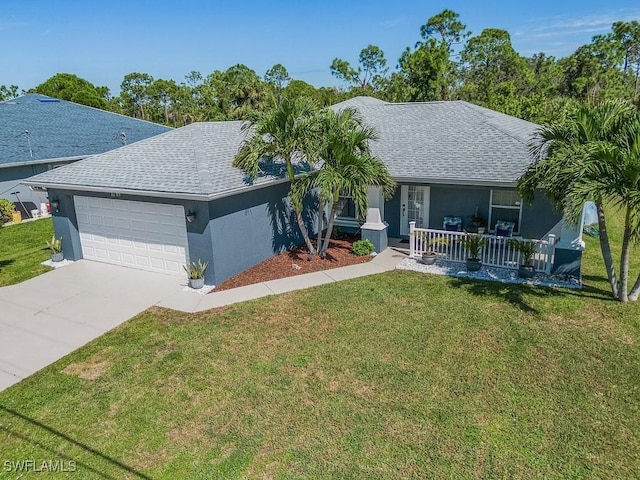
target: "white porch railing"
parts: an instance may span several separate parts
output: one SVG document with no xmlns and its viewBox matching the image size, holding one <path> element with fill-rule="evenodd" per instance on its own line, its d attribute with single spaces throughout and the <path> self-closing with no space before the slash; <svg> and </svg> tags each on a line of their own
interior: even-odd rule
<svg viewBox="0 0 640 480">
<path fill-rule="evenodd" d="M 435 252 L 440 259 L 463 263 L 468 257 L 468 251 L 460 240 L 467 233 L 431 229 L 415 228 L 415 222 L 410 222 L 410 234 L 409 238 L 411 258 L 421 257 L 424 252 L 429 251 Z M 487 241 L 481 252 L 481 260 L 483 265 L 517 269 L 520 263 L 520 253 L 508 243 L 508 238 L 491 235 L 482 235 Z M 553 262 L 555 235 L 549 233 L 548 240 L 539 240 L 531 239 L 527 240 L 536 244 L 537 248 L 533 260 L 534 267 L 537 272 L 550 273 Z"/>
</svg>

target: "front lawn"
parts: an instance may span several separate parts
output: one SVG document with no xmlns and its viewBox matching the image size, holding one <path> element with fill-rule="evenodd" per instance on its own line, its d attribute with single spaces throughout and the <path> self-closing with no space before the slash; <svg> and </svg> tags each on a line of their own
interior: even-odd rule
<svg viewBox="0 0 640 480">
<path fill-rule="evenodd" d="M 0 287 L 15 284 L 37 276 L 51 269 L 41 264 L 49 258 L 50 254 L 46 246 L 46 241 L 52 239 L 53 231 L 51 219 L 43 219 L 9 226 L 0 227 Z"/>
<path fill-rule="evenodd" d="M 555 478 L 633 478 L 640 475 L 640 306 L 611 301 L 596 239 L 589 239 L 583 267 L 585 288 L 582 292 L 472 281 L 400 271 L 338 283 L 192 315 L 154 308 L 0 394 L 0 471 L 18 477 L 27 470 L 57 469 L 56 478 Z M 0 229 L 0 281 L 15 283 L 18 273 L 37 268 L 48 255 L 42 244 L 51 236 L 51 221 L 45 220 Z M 638 248 L 632 253 L 632 280 L 640 269 Z M 608 228 L 620 232 L 620 218 L 612 215 Z"/>
<path fill-rule="evenodd" d="M 71 355 L 0 394 L 0 459 L 7 463 L 23 460 L 75 462 L 76 472 L 60 473 L 55 478 L 633 478 L 640 474 L 640 318 L 638 305 L 611 301 L 595 242 L 591 241 L 585 263 L 587 287 L 582 292 L 473 281 L 398 271 L 239 304 L 197 315 L 153 308 Z M 633 272 L 640 269 L 636 254 Z"/>
</svg>

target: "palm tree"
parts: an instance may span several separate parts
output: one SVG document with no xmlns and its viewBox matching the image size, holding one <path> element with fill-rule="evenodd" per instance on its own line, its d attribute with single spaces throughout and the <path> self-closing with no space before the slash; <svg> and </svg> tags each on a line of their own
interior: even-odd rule
<svg viewBox="0 0 640 480">
<path fill-rule="evenodd" d="M 310 192 L 317 188 L 319 199 L 319 220 L 326 206 L 331 206 L 326 235 L 322 243 L 322 230 L 319 226 L 318 241 L 318 253 L 324 257 L 333 231 L 334 222 L 342 207 L 339 196 L 349 196 L 354 200 L 360 218 L 366 214 L 368 207 L 368 186 L 382 186 L 384 197 L 389 199 L 395 189 L 395 183 L 389 174 L 385 165 L 377 158 L 371 155 L 368 142 L 376 138 L 375 131 L 364 125 L 361 119 L 353 109 L 347 109 L 337 112 L 327 108 L 322 117 L 323 140 L 318 154 L 323 163 L 321 168 L 305 175 L 297 182 L 292 190 L 292 196 L 298 203 Z"/>
<path fill-rule="evenodd" d="M 306 163 L 311 165 L 315 159 L 320 139 L 318 108 L 312 101 L 304 98 L 298 98 L 293 101 L 283 101 L 273 109 L 255 114 L 252 120 L 245 122 L 242 127 L 245 138 L 238 152 L 233 161 L 233 166 L 242 169 L 250 178 L 255 179 L 260 173 L 260 164 L 264 157 L 284 162 L 289 180 L 293 189 L 296 182 L 296 166 Z M 315 255 L 315 250 L 310 240 L 308 231 L 303 218 L 303 202 L 292 199 L 292 206 L 295 212 L 298 225 L 311 256 Z"/>
<path fill-rule="evenodd" d="M 541 127 L 534 136 L 530 145 L 534 162 L 520 179 L 518 186 L 520 193 L 526 201 L 532 202 L 535 190 L 541 188 L 557 209 L 564 211 L 567 220 L 577 225 L 584 203 L 590 200 L 596 205 L 600 235 L 600 246 L 613 296 L 622 301 L 637 300 L 640 289 L 640 277 L 628 294 L 628 270 L 630 243 L 640 238 L 640 114 L 631 105 L 617 101 L 608 101 L 597 105 L 582 105 L 564 121 Z M 610 245 L 604 207 L 607 203 L 626 209 L 622 252 L 620 260 L 620 278 L 617 277 Z"/>
</svg>

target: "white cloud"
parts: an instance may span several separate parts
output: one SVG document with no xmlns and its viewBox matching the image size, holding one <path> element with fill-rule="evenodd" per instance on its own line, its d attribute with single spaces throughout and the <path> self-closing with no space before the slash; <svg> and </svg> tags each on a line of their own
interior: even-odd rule
<svg viewBox="0 0 640 480">
<path fill-rule="evenodd" d="M 608 31 L 613 23 L 617 21 L 625 21 L 638 20 L 640 17 L 640 10 L 618 10 L 618 11 L 587 15 L 580 17 L 562 17 L 558 16 L 549 18 L 541 18 L 529 20 L 528 25 L 523 25 L 521 32 L 545 32 L 552 31 L 560 33 L 567 32 L 576 32 L 589 33 L 599 31 Z"/>
<path fill-rule="evenodd" d="M 549 55 L 562 56 L 569 54 L 579 46 L 589 42 L 593 36 L 609 32 L 613 23 L 617 21 L 631 21 L 640 19 L 640 9 L 624 9 L 592 14 L 569 16 L 557 16 L 533 18 L 525 23 L 514 27 L 514 43 L 521 53 L 526 55 L 530 52 L 538 52 L 543 51 Z"/>
</svg>

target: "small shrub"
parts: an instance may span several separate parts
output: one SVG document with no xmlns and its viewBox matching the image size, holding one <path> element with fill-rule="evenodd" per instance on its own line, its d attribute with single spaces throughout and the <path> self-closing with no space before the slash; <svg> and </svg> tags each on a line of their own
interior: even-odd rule
<svg viewBox="0 0 640 480">
<path fill-rule="evenodd" d="M 208 266 L 208 262 L 201 262 L 200 260 L 197 262 L 192 262 L 188 265 L 184 265 L 183 268 L 187 274 L 189 279 L 195 280 L 203 278 L 206 270 Z"/>
<path fill-rule="evenodd" d="M 352 245 L 352 253 L 358 256 L 362 256 L 369 255 L 376 249 L 371 241 L 366 239 L 356 241 Z"/>
<path fill-rule="evenodd" d="M 472 260 L 479 260 L 481 255 L 481 250 L 487 243 L 486 239 L 480 235 L 476 234 L 470 234 L 468 233 L 459 240 L 464 245 L 467 250 L 468 254 L 468 258 Z"/>
<path fill-rule="evenodd" d="M 46 243 L 52 254 L 54 254 L 62 252 L 62 237 L 56 239 L 55 234 L 52 237 L 51 241 L 47 241 Z"/>
<path fill-rule="evenodd" d="M 12 216 L 14 211 L 14 204 L 8 200 L 0 197 L 0 226 L 12 220 Z"/>
<path fill-rule="evenodd" d="M 537 251 L 537 245 L 535 242 L 531 241 L 515 239 L 508 239 L 508 245 L 509 245 L 521 254 L 521 264 L 524 266 L 531 266 L 533 258 Z"/>
</svg>

